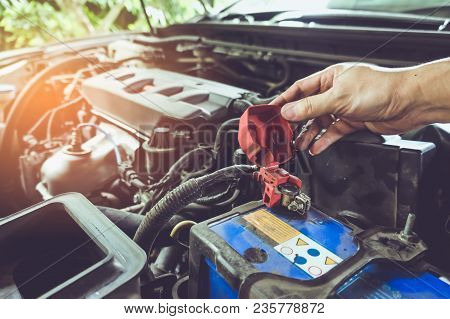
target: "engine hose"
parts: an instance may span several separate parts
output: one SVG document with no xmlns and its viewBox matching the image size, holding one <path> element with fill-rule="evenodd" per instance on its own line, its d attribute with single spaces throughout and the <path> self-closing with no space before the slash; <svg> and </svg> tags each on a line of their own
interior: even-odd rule
<svg viewBox="0 0 450 319">
<path fill-rule="evenodd" d="M 209 150 L 205 148 L 197 148 L 188 152 L 178 159 L 171 167 L 164 177 L 157 183 L 150 186 L 150 190 L 153 190 L 157 188 L 165 186 L 167 184 L 171 183 L 174 178 L 179 175 L 182 169 L 186 168 L 190 161 L 196 157 L 199 153 L 203 153 L 207 155 L 211 154 Z M 149 211 L 153 204 L 153 200 L 148 200 L 139 212 L 142 215 Z"/>
<path fill-rule="evenodd" d="M 222 123 L 217 132 L 214 145 L 213 147 L 213 151 L 216 156 L 220 151 L 224 143 L 224 140 L 226 136 L 225 134 L 228 130 L 238 128 L 239 126 L 240 118 L 232 118 Z"/>
<path fill-rule="evenodd" d="M 251 102 L 244 99 L 236 99 L 230 104 L 230 108 L 240 113 L 243 113 L 249 106 L 253 106 Z"/>
<path fill-rule="evenodd" d="M 182 170 L 186 168 L 189 163 L 197 156 L 201 153 L 205 154 L 206 155 L 211 156 L 211 153 L 209 149 L 203 147 L 199 147 L 188 152 L 178 159 L 172 166 L 169 170 L 167 174 L 163 178 L 169 177 L 178 176 Z"/>
<path fill-rule="evenodd" d="M 124 211 L 112 208 L 100 206 L 96 207 L 112 222 L 119 228 L 128 236 L 132 238 L 139 226 L 143 219 L 143 216 L 128 212 L 124 212 Z"/>
<path fill-rule="evenodd" d="M 174 215 L 187 205 L 202 197 L 207 192 L 210 187 L 216 183 L 233 181 L 245 174 L 249 174 L 255 171 L 256 167 L 248 165 L 236 165 L 227 167 L 205 176 L 191 179 L 186 182 L 181 184 L 163 197 L 159 201 L 145 216 L 138 228 L 134 237 L 134 241 L 147 252 L 155 240 L 159 232 L 170 219 Z"/>
<path fill-rule="evenodd" d="M 258 95 L 253 93 L 251 94 L 244 94 L 242 98 L 234 100 L 230 105 L 230 107 L 234 110 L 239 113 L 243 113 L 249 106 L 256 105 L 269 104 L 279 95 L 275 95 L 265 98 L 261 97 Z M 274 89 L 269 89 L 270 92 L 277 89 L 277 86 L 274 86 Z"/>
<path fill-rule="evenodd" d="M 182 170 L 186 168 L 189 164 L 199 153 L 203 153 L 206 155 L 211 156 L 210 150 L 205 148 L 201 147 L 189 151 L 182 156 L 172 165 L 167 173 L 163 176 L 159 182 L 154 184 L 150 185 L 150 190 L 160 187 L 170 182 L 175 178 L 179 176 Z"/>
<path fill-rule="evenodd" d="M 196 203 L 191 203 L 184 207 L 180 212 L 181 213 L 186 213 L 190 215 L 190 214 L 199 212 L 200 213 L 206 213 L 210 211 L 212 207 Z"/>
<path fill-rule="evenodd" d="M 230 197 L 222 202 L 216 203 L 213 205 L 216 207 L 225 207 L 233 204 L 239 196 L 241 194 L 241 190 L 238 188 L 236 188 L 231 196 L 232 197 Z"/>
<path fill-rule="evenodd" d="M 243 97 L 244 99 L 254 105 L 265 104 L 269 104 L 279 95 L 275 95 L 270 97 L 265 98 L 260 96 L 256 94 L 244 94 Z"/>
<path fill-rule="evenodd" d="M 268 96 L 277 90 L 278 90 L 284 87 L 288 82 L 290 78 L 291 74 L 291 69 L 288 62 L 284 60 L 280 60 L 279 63 L 284 71 L 284 74 L 282 79 L 277 83 L 276 83 L 269 88 L 266 93 Z"/>
</svg>

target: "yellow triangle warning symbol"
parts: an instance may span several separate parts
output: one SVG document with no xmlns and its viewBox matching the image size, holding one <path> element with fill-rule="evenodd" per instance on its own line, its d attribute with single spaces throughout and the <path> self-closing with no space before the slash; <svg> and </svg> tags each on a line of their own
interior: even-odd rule
<svg viewBox="0 0 450 319">
<path fill-rule="evenodd" d="M 299 237 L 296 243 L 297 247 L 298 246 L 308 245 L 309 244 L 300 238 Z"/>
<path fill-rule="evenodd" d="M 335 261 L 329 257 L 326 257 L 325 264 L 326 265 L 332 265 L 336 264 L 336 261 Z"/>
</svg>

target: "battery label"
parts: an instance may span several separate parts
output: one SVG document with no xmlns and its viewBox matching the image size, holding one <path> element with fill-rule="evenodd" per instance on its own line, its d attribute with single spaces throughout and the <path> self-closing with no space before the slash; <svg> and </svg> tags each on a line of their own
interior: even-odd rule
<svg viewBox="0 0 450 319">
<path fill-rule="evenodd" d="M 291 226 L 277 217 L 265 208 L 261 208 L 243 217 L 244 220 L 253 226 L 257 230 L 273 240 L 275 243 L 274 249 L 284 257 L 313 278 L 317 278 L 326 273 L 344 260 L 333 253 L 312 239 Z"/>
<path fill-rule="evenodd" d="M 275 216 L 265 209 L 260 209 L 243 217 L 244 221 L 245 220 L 274 241 L 279 244 L 285 242 L 294 237 L 300 234 L 300 232 Z"/>
<path fill-rule="evenodd" d="M 336 255 L 307 236 L 299 232 L 297 235 L 274 247 L 278 252 L 288 259 L 298 267 L 314 278 L 319 277 L 326 273 L 342 261 L 342 258 Z"/>
</svg>

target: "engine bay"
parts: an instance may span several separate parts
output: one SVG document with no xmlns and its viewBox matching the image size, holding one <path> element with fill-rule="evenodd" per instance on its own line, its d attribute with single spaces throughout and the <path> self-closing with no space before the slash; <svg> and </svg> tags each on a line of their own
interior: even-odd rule
<svg viewBox="0 0 450 319">
<path fill-rule="evenodd" d="M 202 43 L 188 37 L 160 39 L 140 35 L 131 40 L 117 40 L 74 56 L 56 55 L 48 59 L 33 58 L 16 70 L 23 84 L 7 110 L 7 121 L 0 134 L 2 162 L 0 246 L 9 252 L 0 265 L 0 296 L 7 298 L 188 298 L 234 298 L 321 297 L 358 298 L 376 295 L 363 282 L 375 282 L 387 297 L 411 297 L 417 292 L 429 297 L 449 297 L 450 243 L 448 168 L 448 127 L 432 126 L 401 136 L 382 136 L 361 132 L 344 139 L 316 158 L 304 152 L 295 152 L 275 168 L 255 166 L 239 137 L 241 117 L 254 105 L 267 105 L 298 76 L 310 74 L 324 64 L 242 49 L 239 55 L 219 41 Z M 85 247 L 55 270 L 51 265 L 79 246 Z M 27 259 L 39 254 L 34 269 L 27 269 Z M 7 247 L 19 242 L 23 256 Z M 47 270 L 57 275 L 54 281 L 44 274 Z M 400 283 L 391 283 L 397 276 L 405 279 Z M 299 124 L 291 133 L 296 136 L 301 128 Z M 438 288 L 430 293 L 427 284 Z"/>
</svg>

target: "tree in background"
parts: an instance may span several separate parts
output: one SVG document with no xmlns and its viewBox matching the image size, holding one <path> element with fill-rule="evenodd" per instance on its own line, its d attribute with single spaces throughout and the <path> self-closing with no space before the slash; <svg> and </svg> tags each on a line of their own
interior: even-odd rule
<svg viewBox="0 0 450 319">
<path fill-rule="evenodd" d="M 18 48 L 37 45 L 86 36 L 91 34 L 106 33 L 120 30 L 147 31 L 148 27 L 143 14 L 139 0 L 53 0 L 49 1 L 39 0 L 0 0 L 0 49 Z M 230 1 L 222 0 L 144 0 L 148 14 L 153 26 L 160 26 L 181 22 L 210 10 L 219 2 L 225 3 Z"/>
</svg>

